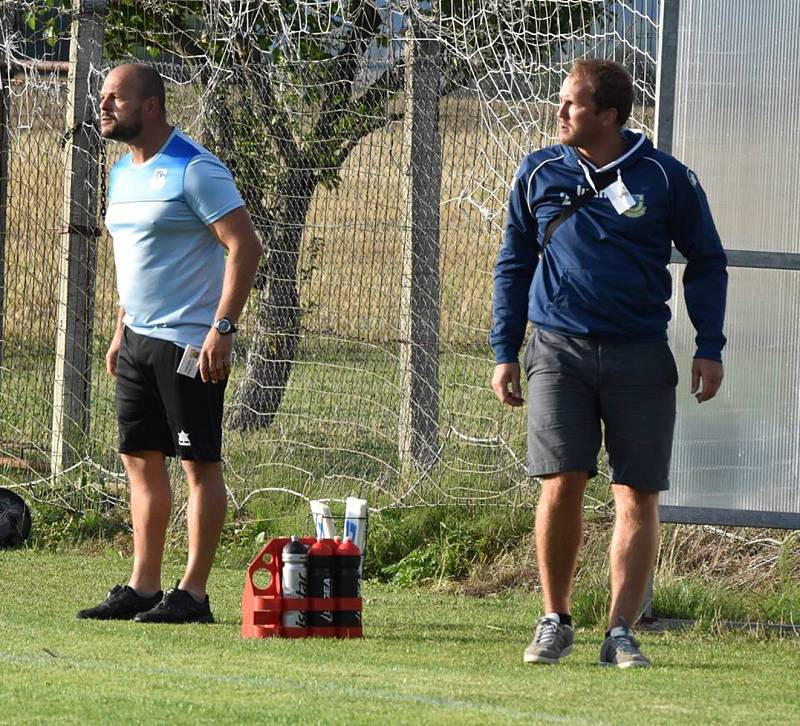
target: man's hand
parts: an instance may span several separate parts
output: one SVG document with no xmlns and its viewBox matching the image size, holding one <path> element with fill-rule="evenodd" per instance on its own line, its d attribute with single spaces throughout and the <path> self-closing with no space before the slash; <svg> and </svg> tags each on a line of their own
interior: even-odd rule
<svg viewBox="0 0 800 726">
<path fill-rule="evenodd" d="M 525 402 L 521 395 L 520 376 L 520 367 L 519 363 L 501 363 L 496 365 L 491 385 L 498 399 L 504 404 L 512 406 L 520 406 Z M 509 384 L 511 385 L 511 391 L 508 390 Z"/>
<path fill-rule="evenodd" d="M 117 357 L 121 346 L 122 336 L 115 334 L 108 349 L 105 357 L 107 373 L 113 378 L 116 378 Z"/>
<path fill-rule="evenodd" d="M 696 398 L 699 404 L 714 397 L 720 388 L 723 378 L 723 367 L 721 363 L 713 360 L 694 357 L 691 370 L 692 376 L 691 392 Z"/>
<path fill-rule="evenodd" d="M 116 379 L 117 365 L 117 359 L 124 335 L 124 324 L 123 322 L 125 314 L 124 308 L 120 306 L 118 310 L 115 332 L 106 354 L 106 366 L 107 372 L 112 378 Z"/>
<path fill-rule="evenodd" d="M 227 378 L 230 373 L 233 347 L 233 334 L 222 335 L 215 328 L 211 328 L 202 346 L 199 361 L 199 367 L 201 378 L 204 383 L 210 381 L 215 384 Z"/>
</svg>

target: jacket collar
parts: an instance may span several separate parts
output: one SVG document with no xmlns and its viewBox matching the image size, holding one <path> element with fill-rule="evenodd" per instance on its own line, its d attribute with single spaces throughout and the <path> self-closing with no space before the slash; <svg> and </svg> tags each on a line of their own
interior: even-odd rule
<svg viewBox="0 0 800 726">
<path fill-rule="evenodd" d="M 626 150 L 621 156 L 602 167 L 597 167 L 589 161 L 580 155 L 576 147 L 562 145 L 565 158 L 570 164 L 584 170 L 588 169 L 594 174 L 610 171 L 616 169 L 624 169 L 632 165 L 653 148 L 652 144 L 643 133 L 627 129 L 621 133 L 626 144 Z"/>
</svg>

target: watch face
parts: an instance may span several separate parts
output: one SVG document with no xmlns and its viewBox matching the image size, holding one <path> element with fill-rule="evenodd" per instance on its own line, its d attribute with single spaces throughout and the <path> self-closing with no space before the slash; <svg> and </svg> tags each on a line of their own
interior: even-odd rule
<svg viewBox="0 0 800 726">
<path fill-rule="evenodd" d="M 230 321 L 224 318 L 219 320 L 214 324 L 219 333 L 226 334 L 230 332 L 232 325 Z"/>
</svg>

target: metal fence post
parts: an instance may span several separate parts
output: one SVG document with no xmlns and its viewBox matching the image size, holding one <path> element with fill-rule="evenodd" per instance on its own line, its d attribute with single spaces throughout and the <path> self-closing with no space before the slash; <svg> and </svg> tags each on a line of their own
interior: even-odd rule
<svg viewBox="0 0 800 726">
<path fill-rule="evenodd" d="M 68 463 L 85 452 L 89 429 L 92 339 L 96 250 L 96 219 L 100 140 L 95 126 L 92 100 L 96 86 L 96 74 L 102 63 L 104 20 L 107 0 L 74 0 L 70 47 L 69 92 L 67 119 L 67 147 L 64 180 L 64 207 L 61 232 L 58 313 L 51 452 L 51 469 L 54 476 L 59 474 Z"/>
<path fill-rule="evenodd" d="M 666 153 L 671 153 L 673 140 L 674 109 L 678 45 L 678 30 L 680 10 L 680 0 L 661 0 L 659 23 L 659 42 L 656 83 L 655 136 L 655 144 L 658 149 Z"/>
<path fill-rule="evenodd" d="M 11 79 L 12 71 L 11 64 L 5 62 L 0 73 L 0 383 L 2 383 L 3 362 L 5 358 L 5 348 L 6 332 L 5 328 L 6 308 L 6 233 L 8 222 L 8 146 L 11 135 L 9 124 L 11 108 Z M 14 14 L 10 8 L 4 7 L 0 12 L 0 26 L 6 36 L 12 32 L 15 21 Z"/>
<path fill-rule="evenodd" d="M 659 18 L 659 39 L 656 84 L 655 135 L 655 144 L 658 149 L 666 153 L 671 153 L 673 142 L 674 109 L 678 45 L 678 30 L 680 10 L 680 0 L 661 0 Z M 648 620 L 655 618 L 653 606 L 654 572 L 648 580 L 639 618 Z"/>
<path fill-rule="evenodd" d="M 8 155 L 10 134 L 9 129 L 9 118 L 11 98 L 9 86 L 12 74 L 11 65 L 5 64 L 0 72 L 0 372 L 2 371 L 4 359 L 5 325 L 5 283 L 7 216 L 7 206 L 9 163 Z M 5 7 L 0 13 L 0 26 L 8 32 L 11 19 L 11 12 Z M 2 383 L 1 372 L 0 383 Z"/>
<path fill-rule="evenodd" d="M 406 222 L 404 226 L 401 304 L 401 408 L 399 434 L 401 465 L 405 471 L 410 465 L 417 469 L 427 469 L 437 456 L 439 405 L 439 336 L 440 314 L 439 239 L 439 209 L 442 157 L 438 126 L 438 111 L 440 76 L 440 48 L 437 40 L 420 37 L 419 28 L 413 25 L 406 45 L 404 138 L 405 202 Z"/>
</svg>

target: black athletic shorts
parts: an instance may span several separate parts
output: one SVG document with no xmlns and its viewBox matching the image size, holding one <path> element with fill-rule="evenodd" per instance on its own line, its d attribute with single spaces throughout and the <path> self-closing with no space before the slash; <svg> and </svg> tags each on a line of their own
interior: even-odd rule
<svg viewBox="0 0 800 726">
<path fill-rule="evenodd" d="M 603 433 L 611 482 L 626 485 L 641 491 L 658 491 L 669 489 L 669 474 L 676 410 L 677 367 L 667 341 L 643 342 L 601 342 L 534 329 L 525 353 L 525 368 L 528 380 L 528 470 L 530 475 L 537 476 L 584 470 L 592 477 L 597 474 L 597 461 Z"/>
<path fill-rule="evenodd" d="M 214 462 L 221 462 L 221 450 L 223 403 L 227 379 L 217 383 L 203 383 L 198 372 L 193 379 L 176 372 L 185 349 L 175 343 L 137 334 L 125 326 L 122 344 L 117 357 L 116 406 L 119 429 L 119 453 L 130 453 L 138 451 L 161 451 L 167 456 L 179 455 L 181 459 Z"/>
</svg>

